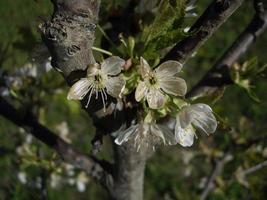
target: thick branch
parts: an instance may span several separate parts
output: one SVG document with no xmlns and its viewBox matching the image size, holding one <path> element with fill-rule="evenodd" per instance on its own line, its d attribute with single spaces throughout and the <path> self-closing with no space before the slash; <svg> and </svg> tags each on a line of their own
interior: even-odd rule
<svg viewBox="0 0 267 200">
<path fill-rule="evenodd" d="M 171 60 L 177 60 L 182 63 L 185 63 L 190 56 L 196 51 L 197 51 L 200 46 L 204 44 L 207 39 L 229 18 L 236 9 L 242 4 L 243 0 L 214 0 L 205 11 L 202 15 L 195 23 L 190 29 L 190 32 L 197 32 L 191 36 L 189 36 L 174 46 L 167 54 L 162 61 Z"/>
<path fill-rule="evenodd" d="M 30 133 L 38 139 L 53 149 L 61 156 L 64 161 L 69 163 L 75 166 L 76 168 L 81 169 L 88 173 L 91 176 L 97 180 L 106 188 L 108 188 L 109 180 L 110 176 L 106 169 L 108 167 L 106 163 L 99 161 L 95 157 L 85 155 L 81 153 L 72 146 L 64 141 L 58 136 L 42 125 L 37 122 L 31 114 L 27 113 L 23 113 L 13 107 L 13 106 L 3 99 L 0 99 L 0 114 L 7 119 L 17 125 L 26 129 Z"/>
<path fill-rule="evenodd" d="M 242 55 L 246 52 L 251 44 L 266 30 L 267 26 L 267 10 L 263 11 L 261 9 L 261 12 L 257 12 L 254 17 L 250 23 L 246 28 L 240 35 L 232 45 L 225 53 L 215 64 L 210 70 L 202 79 L 187 95 L 189 97 L 194 97 L 203 95 L 204 93 L 208 93 L 214 91 L 220 87 L 228 84 L 232 82 L 229 76 L 229 69 L 239 58 Z"/>
</svg>

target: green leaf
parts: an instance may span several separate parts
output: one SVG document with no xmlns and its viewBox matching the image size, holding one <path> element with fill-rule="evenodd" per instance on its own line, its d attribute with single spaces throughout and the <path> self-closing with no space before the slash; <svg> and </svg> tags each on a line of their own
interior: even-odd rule
<svg viewBox="0 0 267 200">
<path fill-rule="evenodd" d="M 163 0 L 160 4 L 158 8 L 158 12 L 153 23 L 149 28 L 145 30 L 144 34 L 147 39 L 146 38 L 146 43 L 147 43 L 165 34 L 170 30 L 172 30 L 172 28 L 176 28 L 174 26 L 176 21 L 176 23 L 181 20 L 184 16 L 185 10 L 185 1 L 183 0 Z"/>
</svg>

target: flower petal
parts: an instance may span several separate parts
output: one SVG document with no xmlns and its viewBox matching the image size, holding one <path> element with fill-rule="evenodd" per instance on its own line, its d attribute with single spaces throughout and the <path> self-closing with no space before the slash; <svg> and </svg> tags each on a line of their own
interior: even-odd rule
<svg viewBox="0 0 267 200">
<path fill-rule="evenodd" d="M 181 78 L 175 77 L 167 77 L 163 78 L 159 78 L 159 84 L 163 91 L 169 94 L 171 94 L 177 96 L 184 96 L 186 94 L 187 90 L 187 86 L 185 80 Z"/>
<path fill-rule="evenodd" d="M 85 78 L 83 78 L 81 79 L 74 84 L 70 89 L 68 93 L 67 99 L 70 100 L 82 100 L 84 97 L 88 92 L 92 83 L 89 79 Z"/>
<path fill-rule="evenodd" d="M 137 134 L 139 130 L 138 127 L 140 125 L 136 124 L 138 125 L 133 125 L 129 127 L 129 128 L 124 131 L 120 133 L 118 133 L 118 137 L 115 139 L 115 143 L 119 145 L 120 145 L 125 142 L 126 142 L 130 139 L 135 135 L 136 135 L 136 132 Z"/>
<path fill-rule="evenodd" d="M 189 147 L 193 145 L 195 133 L 193 128 L 190 124 L 187 128 L 182 128 L 180 123 L 180 119 L 179 116 L 177 116 L 176 121 L 175 132 L 175 136 L 176 140 L 181 146 L 185 147 Z"/>
<path fill-rule="evenodd" d="M 166 141 L 163 133 L 160 129 L 156 124 L 151 124 L 150 126 L 151 134 L 153 134 L 155 136 L 160 138 L 165 145 L 166 143 Z"/>
<path fill-rule="evenodd" d="M 150 88 L 147 95 L 147 101 L 150 108 L 155 109 L 161 108 L 164 104 L 165 102 L 165 98 L 163 94 L 162 94 L 160 90 L 154 88 Z"/>
<path fill-rule="evenodd" d="M 146 82 L 140 82 L 137 87 L 135 93 L 135 98 L 137 102 L 140 102 L 147 93 L 148 89 L 145 83 Z"/>
<path fill-rule="evenodd" d="M 215 117 L 212 112 L 212 110 L 209 106 L 205 104 L 199 103 L 200 104 L 195 104 L 190 106 L 189 109 L 193 110 L 192 111 L 192 121 L 193 125 L 197 127 L 199 129 L 207 134 L 212 133 L 214 133 L 217 127 L 217 121 Z"/>
<path fill-rule="evenodd" d="M 110 57 L 104 60 L 102 64 L 101 65 L 101 69 L 103 72 L 104 73 L 108 75 L 114 75 L 114 76 L 119 74 L 121 71 L 122 67 L 125 63 L 125 61 L 119 57 L 117 56 L 114 56 Z"/>
<path fill-rule="evenodd" d="M 148 74 L 152 72 L 152 71 L 149 65 L 146 60 L 142 57 L 140 58 L 141 68 L 141 72 L 142 78 L 145 78 Z"/>
<path fill-rule="evenodd" d="M 171 61 L 167 61 L 163 63 L 158 67 L 157 67 L 155 71 L 156 71 L 157 75 L 161 77 L 171 76 L 175 76 L 178 72 L 180 72 L 182 68 L 182 64 L 176 61 L 169 60 Z"/>
<path fill-rule="evenodd" d="M 109 77 L 105 82 L 105 86 L 107 90 L 107 93 L 111 96 L 115 98 L 118 98 L 120 95 L 125 84 L 125 81 L 122 76 L 118 76 L 116 77 Z"/>
<path fill-rule="evenodd" d="M 174 134 L 173 133 L 167 126 L 161 125 L 157 125 L 159 129 L 160 129 L 163 134 L 165 141 L 166 144 L 171 145 L 176 145 L 177 143 L 177 141 Z"/>
</svg>

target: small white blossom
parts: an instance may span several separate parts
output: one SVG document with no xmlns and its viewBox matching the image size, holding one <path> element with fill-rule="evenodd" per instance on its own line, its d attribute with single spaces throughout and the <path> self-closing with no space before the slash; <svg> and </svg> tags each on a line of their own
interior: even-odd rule
<svg viewBox="0 0 267 200">
<path fill-rule="evenodd" d="M 195 13 L 194 10 L 196 6 L 195 5 L 194 6 L 195 2 L 194 0 L 190 2 L 189 2 L 187 6 L 186 5 L 185 13 L 185 17 L 197 17 L 196 11 Z"/>
<path fill-rule="evenodd" d="M 24 172 L 22 171 L 18 173 L 17 176 L 19 180 L 22 184 L 26 184 L 27 182 L 27 174 Z"/>
<path fill-rule="evenodd" d="M 67 98 L 70 100 L 74 99 L 75 100 L 81 100 L 85 97 L 88 92 L 89 94 L 88 101 L 86 107 L 88 107 L 91 98 L 94 93 L 97 100 L 100 92 L 102 100 L 104 108 L 105 108 L 105 102 L 107 99 L 107 94 L 115 98 L 119 98 L 125 85 L 125 81 L 122 76 L 118 76 L 121 71 L 122 67 L 125 63 L 125 61 L 119 57 L 113 56 L 103 61 L 101 65 L 97 64 L 97 63 L 88 67 L 87 73 L 87 77 L 81 79 L 74 84 L 70 89 Z"/>
<path fill-rule="evenodd" d="M 86 185 L 88 182 L 89 181 L 88 178 L 84 172 L 82 172 L 78 174 L 76 181 L 76 186 L 79 192 L 84 192 L 86 189 Z"/>
<path fill-rule="evenodd" d="M 186 94 L 187 88 L 185 80 L 181 78 L 177 77 L 177 73 L 181 71 L 182 66 L 179 62 L 173 61 L 168 61 L 163 63 L 153 71 L 151 69 L 149 65 L 145 59 L 141 58 L 141 73 L 143 80 L 138 85 L 136 89 L 135 96 L 136 101 L 140 102 L 144 98 L 146 99 L 150 108 L 155 109 L 159 108 L 163 106 L 165 102 L 165 98 L 164 93 L 176 96 L 183 96 Z"/>
<path fill-rule="evenodd" d="M 57 188 L 62 184 L 62 180 L 63 181 L 61 176 L 55 173 L 52 173 L 50 176 L 50 184 L 51 188 Z"/>
<path fill-rule="evenodd" d="M 137 152 L 140 148 L 147 148 L 152 147 L 154 151 L 154 146 L 161 143 L 170 145 L 174 145 L 177 144 L 174 134 L 165 126 L 156 124 L 154 123 L 141 123 L 139 124 L 133 125 L 131 126 L 127 129 L 119 133 L 115 141 L 116 144 L 120 145 L 130 140 L 130 139 L 134 139 L 134 144 L 137 148 Z"/>
<path fill-rule="evenodd" d="M 195 130 L 193 126 L 200 130 L 201 131 L 207 134 L 212 133 L 214 133 L 217 127 L 217 122 L 212 112 L 212 110 L 208 105 L 199 103 L 200 104 L 196 104 L 188 106 L 183 107 L 176 117 L 175 136 L 178 143 L 183 146 L 186 147 L 192 146 L 194 141 L 195 134 Z"/>
</svg>

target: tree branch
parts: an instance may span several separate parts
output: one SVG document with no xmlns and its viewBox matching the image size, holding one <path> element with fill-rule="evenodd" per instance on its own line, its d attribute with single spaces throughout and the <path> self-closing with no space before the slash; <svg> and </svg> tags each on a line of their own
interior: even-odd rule
<svg viewBox="0 0 267 200">
<path fill-rule="evenodd" d="M 239 58 L 242 55 L 246 52 L 251 44 L 266 30 L 267 26 L 267 10 L 263 9 L 263 4 L 256 4 L 258 5 L 262 5 L 257 7 L 255 15 L 250 23 L 246 28 L 239 36 L 229 49 L 225 53 L 215 64 L 196 86 L 192 88 L 192 89 L 187 95 L 187 97 L 194 97 L 201 96 L 205 93 L 213 92 L 223 85 L 231 84 L 232 82 L 229 76 L 229 69 Z"/>
<path fill-rule="evenodd" d="M 205 11 L 202 15 L 195 23 L 191 28 L 189 32 L 196 32 L 196 33 L 184 39 L 173 47 L 166 55 L 161 62 L 168 60 L 176 60 L 184 64 L 198 48 L 203 45 L 208 38 L 228 19 L 237 8 L 242 4 L 243 0 L 214 0 Z"/>
<path fill-rule="evenodd" d="M 257 171 L 263 169 L 261 168 L 267 167 L 267 160 L 265 160 L 265 161 L 256 165 L 241 172 L 243 176 L 246 176 Z"/>
<path fill-rule="evenodd" d="M 64 161 L 73 165 L 77 168 L 83 170 L 88 174 L 101 183 L 105 187 L 103 188 L 109 189 L 110 179 L 111 177 L 109 173 L 111 170 L 110 166 L 106 162 L 97 160 L 95 157 L 89 156 L 83 154 L 77 150 L 71 145 L 67 143 L 58 136 L 42 125 L 37 122 L 33 116 L 29 113 L 23 113 L 16 109 L 10 104 L 2 98 L 0 100 L 0 115 L 1 115 L 18 126 L 25 128 L 26 130 L 38 139 L 56 151 L 61 157 Z"/>
<path fill-rule="evenodd" d="M 200 199 L 203 200 L 205 200 L 208 196 L 208 195 L 214 188 L 214 182 L 217 177 L 222 173 L 224 166 L 227 162 L 228 160 L 229 152 L 225 154 L 221 159 L 217 161 L 215 166 L 208 180 L 204 190 L 201 195 Z"/>
</svg>

